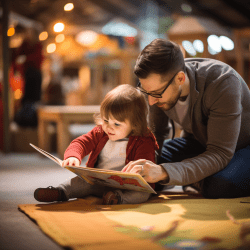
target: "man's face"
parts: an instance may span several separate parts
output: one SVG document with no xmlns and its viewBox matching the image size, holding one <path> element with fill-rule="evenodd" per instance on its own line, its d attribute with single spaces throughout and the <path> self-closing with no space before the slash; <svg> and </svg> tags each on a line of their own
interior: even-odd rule
<svg viewBox="0 0 250 250">
<path fill-rule="evenodd" d="M 182 90 L 180 85 L 176 83 L 175 78 L 178 76 L 175 76 L 171 84 L 170 84 L 162 95 L 162 98 L 156 98 L 149 95 L 148 96 L 149 105 L 156 105 L 160 108 L 165 111 L 169 110 L 175 106 L 177 102 L 181 95 Z M 139 79 L 141 84 L 141 87 L 150 94 L 161 94 L 164 89 L 169 82 L 169 80 L 163 81 L 160 75 L 152 73 L 145 79 Z M 171 75 L 169 79 L 171 79 Z"/>
</svg>

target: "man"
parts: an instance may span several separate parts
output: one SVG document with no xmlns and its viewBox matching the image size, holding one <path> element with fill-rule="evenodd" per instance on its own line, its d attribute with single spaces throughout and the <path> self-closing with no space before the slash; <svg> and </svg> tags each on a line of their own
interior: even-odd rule
<svg viewBox="0 0 250 250">
<path fill-rule="evenodd" d="M 179 46 L 173 42 L 160 39 L 156 39 L 142 50 L 137 60 L 134 71 L 139 80 L 139 89 L 147 95 L 150 108 L 149 122 L 159 144 L 160 148 L 157 164 L 142 159 L 130 163 L 122 170 L 128 172 L 137 172 L 144 176 L 145 181 L 170 185 L 192 185 L 199 189 L 203 196 L 207 198 L 228 198 L 250 196 L 250 93 L 247 85 L 240 75 L 228 65 L 217 60 L 200 58 L 194 58 L 184 59 Z M 170 119 L 182 126 L 183 132 L 180 138 L 163 141 L 168 136 Z"/>
</svg>

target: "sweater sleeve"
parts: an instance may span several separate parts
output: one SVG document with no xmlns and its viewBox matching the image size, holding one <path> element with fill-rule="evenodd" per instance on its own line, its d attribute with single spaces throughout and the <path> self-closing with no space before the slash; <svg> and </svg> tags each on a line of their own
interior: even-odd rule
<svg viewBox="0 0 250 250">
<path fill-rule="evenodd" d="M 96 126 L 95 128 L 88 132 L 88 133 L 81 136 L 80 136 L 72 141 L 66 150 L 64 154 L 64 160 L 65 160 L 70 157 L 74 157 L 78 159 L 81 162 L 82 159 L 91 152 L 95 149 L 103 133 L 103 132 L 100 126 Z"/>
<path fill-rule="evenodd" d="M 169 181 L 168 185 L 185 185 L 197 182 L 211 175 L 216 173 L 226 167 L 232 158 L 234 154 L 239 135 L 241 124 L 241 115 L 242 111 L 241 98 L 241 87 L 239 81 L 236 77 L 232 76 L 225 79 L 221 82 L 214 83 L 209 86 L 204 95 L 203 104 L 207 112 L 207 140 L 205 152 L 195 157 L 184 160 L 180 162 L 170 163 L 165 163 L 161 164 L 165 169 L 169 176 Z"/>
</svg>

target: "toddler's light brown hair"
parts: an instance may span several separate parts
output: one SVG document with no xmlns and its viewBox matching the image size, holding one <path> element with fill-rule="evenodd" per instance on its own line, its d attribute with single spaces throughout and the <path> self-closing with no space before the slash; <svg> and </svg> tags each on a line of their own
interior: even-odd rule
<svg viewBox="0 0 250 250">
<path fill-rule="evenodd" d="M 132 131 L 131 135 L 138 136 L 144 136 L 147 132 L 147 119 L 148 109 L 145 97 L 143 93 L 142 93 L 134 87 L 127 84 L 123 84 L 118 86 L 106 94 L 104 99 L 101 104 L 100 114 L 94 116 L 96 124 L 99 125 L 101 124 L 101 118 L 109 119 L 109 115 L 113 118 L 118 121 L 123 122 L 128 119 L 132 127 Z"/>
</svg>

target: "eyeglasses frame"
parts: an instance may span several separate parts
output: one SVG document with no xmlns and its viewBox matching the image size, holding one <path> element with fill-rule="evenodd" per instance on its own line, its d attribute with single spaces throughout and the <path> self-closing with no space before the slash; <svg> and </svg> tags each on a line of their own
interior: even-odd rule
<svg viewBox="0 0 250 250">
<path fill-rule="evenodd" d="M 163 91 L 159 94 L 153 94 L 149 93 L 143 89 L 142 90 L 140 80 L 138 83 L 136 88 L 142 92 L 143 93 L 149 95 L 147 96 L 151 96 L 155 98 L 162 98 L 162 96 L 166 90 L 170 85 L 173 81 L 176 76 L 179 72 L 179 70 L 169 81 Z"/>
</svg>

